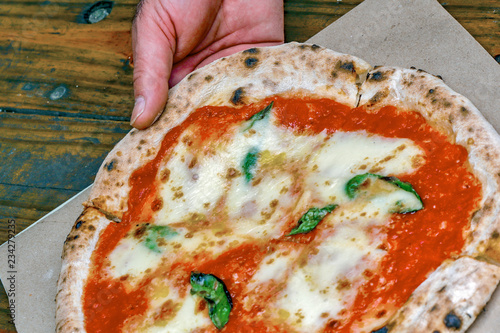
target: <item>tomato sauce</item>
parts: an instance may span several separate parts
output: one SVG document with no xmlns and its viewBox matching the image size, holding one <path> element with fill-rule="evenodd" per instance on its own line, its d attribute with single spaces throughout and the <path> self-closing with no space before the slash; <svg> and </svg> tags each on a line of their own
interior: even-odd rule
<svg viewBox="0 0 500 333">
<path fill-rule="evenodd" d="M 254 105 L 244 106 L 236 111 L 232 108 L 208 106 L 200 109 L 166 135 L 157 155 L 153 160 L 134 172 L 130 180 L 131 189 L 127 212 L 120 223 L 111 223 L 104 232 L 92 257 L 94 268 L 84 289 L 84 308 L 87 332 L 120 332 L 125 320 L 145 312 L 148 306 L 142 287 L 149 282 L 146 278 L 135 290 L 126 292 L 120 280 L 108 278 L 101 269 L 108 263 L 107 258 L 119 241 L 139 220 L 144 221 L 152 218 L 151 205 L 156 198 L 158 168 L 163 159 L 167 158 L 184 130 L 191 125 L 197 126 L 197 143 L 219 138 L 224 135 L 231 126 L 247 119 L 274 100 L 273 111 L 279 124 L 299 133 L 316 134 L 321 132 L 332 133 L 336 131 L 364 131 L 386 137 L 405 138 L 412 140 L 426 152 L 426 162 L 414 174 L 399 176 L 402 181 L 410 182 L 421 196 L 424 203 L 424 210 L 409 214 L 394 214 L 389 224 L 384 227 L 387 238 L 383 246 L 387 253 L 376 272 L 366 272 L 367 280 L 361 287 L 346 319 L 325 327 L 324 332 L 349 332 L 365 314 L 376 313 L 378 304 L 392 304 L 394 308 L 401 306 L 420 283 L 446 259 L 459 254 L 464 244 L 464 232 L 468 229 L 470 217 L 476 208 L 480 198 L 481 187 L 469 170 L 466 148 L 451 143 L 441 134 L 428 125 L 420 114 L 400 111 L 393 107 L 385 107 L 379 110 L 352 109 L 327 99 L 286 99 L 275 97 Z M 185 287 L 189 288 L 189 271 L 193 270 L 216 275 L 225 282 L 233 297 L 234 306 L 228 324 L 224 327 L 223 332 L 287 332 L 286 327 L 262 322 L 245 323 L 241 318 L 251 318 L 265 310 L 265 301 L 246 309 L 238 295 L 254 273 L 269 249 L 265 246 L 243 244 L 212 260 L 197 259 L 198 264 L 191 261 L 171 270 L 186 272 Z"/>
</svg>

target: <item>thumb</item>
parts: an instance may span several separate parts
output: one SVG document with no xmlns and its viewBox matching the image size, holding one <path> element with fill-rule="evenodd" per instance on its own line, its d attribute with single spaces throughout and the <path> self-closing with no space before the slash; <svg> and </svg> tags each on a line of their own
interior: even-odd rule
<svg viewBox="0 0 500 333">
<path fill-rule="evenodd" d="M 158 11 L 153 7 L 154 1 L 144 1 L 143 5 L 139 5 L 137 15 L 134 21 L 132 29 L 132 41 L 134 56 L 134 74 L 133 72 L 135 104 L 131 117 L 131 125 L 139 129 L 144 129 L 150 126 L 162 112 L 166 104 L 168 93 L 168 80 L 170 76 L 173 60 L 173 55 L 175 47 L 175 34 L 171 33 L 174 27 L 168 23 L 168 15 L 165 13 L 158 14 Z"/>
</svg>

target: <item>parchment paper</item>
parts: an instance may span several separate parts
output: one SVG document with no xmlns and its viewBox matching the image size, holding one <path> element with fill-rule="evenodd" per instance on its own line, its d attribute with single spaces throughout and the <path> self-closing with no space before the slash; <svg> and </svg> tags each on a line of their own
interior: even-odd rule
<svg viewBox="0 0 500 333">
<path fill-rule="evenodd" d="M 500 113 L 497 108 L 500 91 L 500 67 L 461 25 L 457 22 L 434 0 L 366 0 L 358 6 L 309 40 L 337 51 L 358 56 L 373 65 L 385 65 L 420 68 L 433 74 L 441 75 L 450 87 L 470 99 L 499 132 L 500 126 Z M 60 259 L 63 243 L 74 222 L 82 211 L 82 203 L 88 196 L 89 188 L 82 192 L 15 237 L 15 270 L 10 269 L 6 260 L 8 248 L 6 244 L 0 246 L 0 278 L 8 290 L 12 280 L 8 278 L 15 274 L 14 288 L 15 322 L 18 333 L 55 332 L 55 301 L 56 283 L 60 268 Z M 469 331 L 473 333 L 500 332 L 500 293 L 497 289 L 489 304 Z"/>
</svg>

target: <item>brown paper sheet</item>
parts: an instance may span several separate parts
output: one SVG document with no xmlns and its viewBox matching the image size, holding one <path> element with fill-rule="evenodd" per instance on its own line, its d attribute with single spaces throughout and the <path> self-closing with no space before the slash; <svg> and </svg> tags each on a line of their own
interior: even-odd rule
<svg viewBox="0 0 500 333">
<path fill-rule="evenodd" d="M 441 76 L 450 87 L 471 99 L 498 131 L 500 130 L 500 113 L 496 105 L 500 91 L 500 67 L 486 51 L 434 0 L 365 0 L 364 2 L 309 40 L 337 51 L 355 55 L 374 65 L 386 65 L 408 67 L 413 66 Z M 9 277 L 15 276 L 15 296 L 11 298 L 15 303 L 15 324 L 19 333 L 55 332 L 55 303 L 56 283 L 60 268 L 60 259 L 63 243 L 74 222 L 82 211 L 82 203 L 88 196 L 89 188 L 82 192 L 15 237 L 15 269 L 9 268 L 7 260 L 8 248 L 6 244 L 0 247 L 0 277 L 5 287 L 9 289 L 12 281 Z M 497 332 L 500 324 L 500 294 L 497 290 L 489 304 L 469 331 L 473 333 Z"/>
</svg>

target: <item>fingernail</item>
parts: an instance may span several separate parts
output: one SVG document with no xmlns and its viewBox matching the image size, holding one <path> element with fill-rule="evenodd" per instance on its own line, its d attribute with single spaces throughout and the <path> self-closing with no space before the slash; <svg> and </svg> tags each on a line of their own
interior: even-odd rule
<svg viewBox="0 0 500 333">
<path fill-rule="evenodd" d="M 130 124 L 133 126 L 138 117 L 144 112 L 145 106 L 145 98 L 142 96 L 138 96 L 135 101 L 135 104 L 132 113 L 131 120 Z"/>
</svg>

